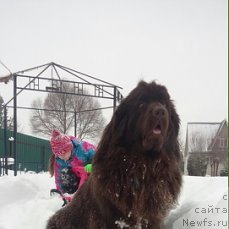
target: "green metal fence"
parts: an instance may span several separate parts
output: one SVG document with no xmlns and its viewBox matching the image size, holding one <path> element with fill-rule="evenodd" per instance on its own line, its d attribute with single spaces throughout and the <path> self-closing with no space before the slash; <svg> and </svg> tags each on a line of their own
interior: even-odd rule
<svg viewBox="0 0 229 229">
<path fill-rule="evenodd" d="M 48 162 L 50 157 L 52 153 L 49 141 L 35 137 L 19 133 L 17 133 L 17 167 L 18 171 L 35 171 L 33 172 L 47 171 L 48 169 Z M 14 158 L 13 151 L 13 146 L 12 142 L 13 140 L 12 135 L 13 137 L 13 132 L 11 131 L 7 131 L 7 157 L 12 158 Z M 4 146 L 4 130 L 0 128 L 0 158 L 4 158 L 5 157 Z M 0 167 L 4 168 L 3 162 L 0 162 Z M 12 165 L 8 165 L 8 169 L 13 169 Z"/>
</svg>

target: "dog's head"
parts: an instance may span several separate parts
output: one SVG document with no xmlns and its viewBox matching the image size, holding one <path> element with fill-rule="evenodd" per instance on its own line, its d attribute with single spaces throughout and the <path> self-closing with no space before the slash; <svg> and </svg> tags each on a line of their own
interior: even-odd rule
<svg viewBox="0 0 229 229">
<path fill-rule="evenodd" d="M 116 145 L 132 150 L 136 149 L 140 151 L 148 152 L 153 154 L 167 148 L 170 151 L 176 151 L 178 147 L 177 138 L 179 130 L 179 118 L 176 112 L 173 104 L 167 91 L 167 88 L 154 82 L 148 83 L 141 81 L 138 85 L 121 103 L 115 112 L 111 121 L 107 128 L 109 128 L 110 134 L 110 139 L 114 140 Z"/>
</svg>

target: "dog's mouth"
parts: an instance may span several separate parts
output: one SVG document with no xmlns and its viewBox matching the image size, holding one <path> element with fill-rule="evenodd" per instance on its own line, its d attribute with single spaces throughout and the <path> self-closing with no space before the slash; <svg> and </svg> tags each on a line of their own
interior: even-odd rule
<svg viewBox="0 0 229 229">
<path fill-rule="evenodd" d="M 148 135 L 148 138 L 157 138 L 162 137 L 162 138 L 166 135 L 167 129 L 167 120 L 165 119 L 158 119 L 153 125 L 151 129 L 146 136 L 147 137 Z"/>
<path fill-rule="evenodd" d="M 152 134 L 157 136 L 158 135 L 162 135 L 162 124 L 163 123 L 160 122 L 156 123 L 156 124 L 153 129 L 152 133 L 154 133 Z"/>
<path fill-rule="evenodd" d="M 160 118 L 159 120 L 157 120 L 147 133 L 143 136 L 143 145 L 144 149 L 149 150 L 153 149 L 158 150 L 160 150 L 164 142 L 165 138 L 167 132 L 168 124 L 166 119 L 161 120 Z"/>
</svg>

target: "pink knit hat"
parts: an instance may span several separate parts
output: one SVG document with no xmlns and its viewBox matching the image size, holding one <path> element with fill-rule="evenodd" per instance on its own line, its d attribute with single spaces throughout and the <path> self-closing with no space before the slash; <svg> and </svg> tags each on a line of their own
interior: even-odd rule
<svg viewBox="0 0 229 229">
<path fill-rule="evenodd" d="M 61 156 L 65 154 L 65 152 L 71 151 L 73 146 L 71 140 L 69 136 L 62 134 L 56 129 L 54 129 L 52 133 L 52 136 L 50 141 L 53 153 L 57 156 Z"/>
</svg>

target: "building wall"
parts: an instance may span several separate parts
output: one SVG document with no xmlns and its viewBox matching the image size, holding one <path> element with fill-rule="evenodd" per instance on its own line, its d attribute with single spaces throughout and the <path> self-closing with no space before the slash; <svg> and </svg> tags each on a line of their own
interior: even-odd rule
<svg viewBox="0 0 229 229">
<path fill-rule="evenodd" d="M 224 123 L 217 136 L 216 135 L 215 143 L 212 148 L 213 159 L 214 158 L 215 158 L 219 160 L 219 165 L 217 173 L 218 177 L 220 175 L 220 171 L 223 170 L 225 170 L 227 166 L 227 144 L 228 139 L 227 132 L 227 124 L 225 121 Z"/>
<path fill-rule="evenodd" d="M 220 171 L 224 169 L 225 167 L 225 165 L 224 164 L 220 162 L 218 167 L 218 171 L 217 176 L 220 176 Z M 206 176 L 211 176 L 211 166 L 209 161 L 207 168 Z"/>
<path fill-rule="evenodd" d="M 212 146 L 210 146 L 210 149 L 205 153 L 208 153 L 209 161 L 207 168 L 207 175 L 211 176 L 211 160 L 215 159 L 219 162 L 217 174 L 218 176 L 220 175 L 220 171 L 226 168 L 227 166 L 227 148 L 228 142 L 227 144 L 228 139 L 227 132 L 227 122 L 225 121 L 224 120 L 220 126 L 215 138 L 214 140 L 213 138 Z M 184 174 L 187 175 L 188 175 L 187 166 L 188 160 L 190 153 L 189 151 L 188 153 L 188 145 L 192 143 L 188 142 L 188 131 L 187 129 L 186 138 L 185 154 L 184 161 Z M 225 143 L 221 144 L 224 140 L 222 139 L 225 139 Z"/>
<path fill-rule="evenodd" d="M 17 133 L 17 169 L 22 171 L 24 170 L 38 172 L 43 171 L 47 171 L 48 169 L 48 163 L 52 153 L 49 141 L 31 136 L 19 133 Z M 9 141 L 9 138 L 13 136 L 13 132 L 11 131 L 7 131 L 7 156 L 10 157 L 14 157 L 13 154 L 13 146 L 12 142 Z M 0 128 L 0 158 L 3 158 L 5 156 L 4 145 L 4 130 Z M 13 166 L 9 167 L 11 170 Z"/>
</svg>

